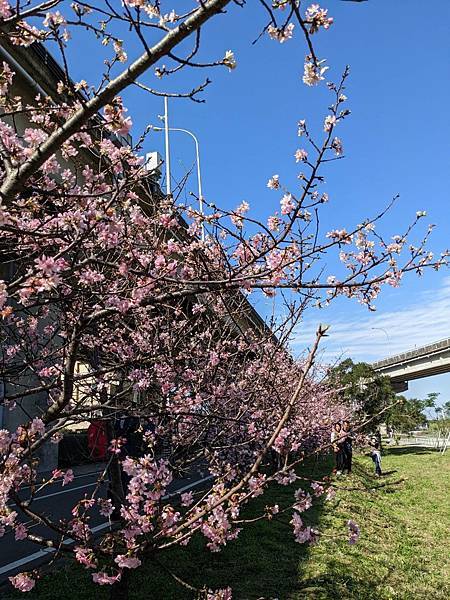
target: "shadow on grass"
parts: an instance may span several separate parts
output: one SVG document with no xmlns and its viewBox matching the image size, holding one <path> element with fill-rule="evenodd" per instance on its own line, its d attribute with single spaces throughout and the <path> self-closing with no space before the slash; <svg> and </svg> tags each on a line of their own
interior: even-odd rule
<svg viewBox="0 0 450 600">
<path fill-rule="evenodd" d="M 398 472 L 398 470 L 394 469 L 393 470 L 387 471 L 383 471 L 383 475 L 381 476 L 385 477 L 389 476 Z"/>
<path fill-rule="evenodd" d="M 436 449 L 430 447 L 416 446 L 413 445 L 409 446 L 388 446 L 384 447 L 383 452 L 388 455 L 400 456 L 410 454 L 420 455 L 425 454 L 434 454 L 440 451 Z"/>
<path fill-rule="evenodd" d="M 205 550 L 205 541 L 199 536 L 192 540 L 187 548 L 176 548 L 162 557 L 162 564 L 175 572 L 178 577 L 199 588 L 206 584 L 211 590 L 231 586 L 234 600 L 276 599 L 281 600 L 374 600 L 374 588 L 380 585 L 380 576 L 373 570 L 363 578 L 354 574 L 346 556 L 348 541 L 344 517 L 338 516 L 335 529 L 340 534 L 339 547 L 333 546 L 325 551 L 326 557 L 325 570 L 319 575 L 312 573 L 311 546 L 296 544 L 290 523 L 290 512 L 269 523 L 265 519 L 244 527 L 237 542 L 232 542 L 218 554 L 212 554 Z M 132 600 L 148 599 L 142 590 L 148 590 L 148 581 L 154 581 L 152 600 L 190 600 L 196 595 L 170 582 L 164 569 L 148 562 L 142 571 L 134 573 Z M 378 479 L 373 476 L 370 458 L 366 463 L 358 461 L 354 466 L 354 475 L 336 479 L 337 485 L 349 490 L 354 486 L 365 489 L 371 495 L 379 489 L 386 493 L 397 491 L 399 482 L 387 477 Z M 277 503 L 281 506 L 291 504 L 295 486 L 274 486 L 252 504 L 244 515 L 249 518 L 262 512 L 265 506 Z M 333 511 L 319 502 L 302 516 L 306 524 L 319 528 L 333 517 Z M 330 473 L 333 466 L 331 456 L 306 465 L 303 470 L 310 476 L 320 478 Z"/>
<path fill-rule="evenodd" d="M 328 572 L 314 578 L 304 578 L 299 595 L 292 595 L 286 598 L 280 598 L 280 600 L 323 600 L 374 600 L 379 597 L 376 591 L 388 581 L 390 574 L 381 579 L 374 571 L 372 577 L 359 578 L 343 567 L 342 561 L 338 559 L 329 559 L 327 564 Z"/>
<path fill-rule="evenodd" d="M 131 573 L 130 600 L 194 600 L 198 595 L 168 575 L 168 571 L 194 588 L 220 589 L 230 586 L 233 591 L 233 600 L 286 599 L 302 589 L 298 579 L 299 565 L 308 560 L 308 547 L 295 542 L 290 521 L 291 511 L 282 514 L 282 508 L 293 504 L 295 491 L 299 486 L 299 482 L 290 486 L 272 485 L 263 496 L 257 498 L 243 511 L 242 518 L 251 519 L 264 514 L 266 506 L 280 505 L 280 513 L 269 523 L 266 518 L 243 526 L 238 540 L 229 542 L 221 552 L 213 553 L 206 548 L 206 539 L 201 535 L 195 535 L 186 547 L 177 546 L 158 553 L 158 561 L 147 558 L 142 567 Z M 26 595 L 29 600 L 64 600 L 75 595 L 77 600 L 107 600 L 109 589 L 94 587 L 91 582 L 91 574 L 85 570 L 68 562 L 60 562 L 58 569 L 38 583 L 35 589 Z M 308 461 L 299 472 L 318 479 L 330 473 L 332 468 L 331 459 L 322 458 L 315 461 Z M 323 506 L 317 502 L 308 512 L 304 522 L 317 528 Z M 4 595 L 0 590 L 0 599 L 16 600 L 24 595 L 9 588 Z"/>
<path fill-rule="evenodd" d="M 220 553 L 212 554 L 205 550 L 205 542 L 198 535 L 187 548 L 177 548 L 163 556 L 163 565 L 175 571 L 178 576 L 199 588 L 206 584 L 211 590 L 230 586 L 233 591 L 233 600 L 357 600 L 375 600 L 374 591 L 382 582 L 378 573 L 374 569 L 362 576 L 355 574 L 346 554 L 349 547 L 344 518 L 340 515 L 334 529 L 343 535 L 337 545 L 328 546 L 326 539 L 322 541 L 326 558 L 319 574 L 315 573 L 318 564 L 312 556 L 313 547 L 295 543 L 290 522 L 291 512 L 269 523 L 265 520 L 258 521 L 243 529 L 237 542 L 232 542 Z M 191 600 L 195 595 L 170 581 L 164 569 L 148 563 L 143 571 L 136 572 L 133 584 L 132 600 L 148 599 L 148 580 L 153 582 L 152 600 Z M 367 458 L 367 463 L 358 461 L 354 466 L 354 475 L 336 479 L 337 485 L 347 488 L 354 486 L 365 489 L 372 494 L 378 487 L 385 493 L 398 489 L 393 479 L 378 479 L 373 476 L 371 461 Z M 277 503 L 281 506 L 291 504 L 295 486 L 273 486 L 246 511 L 247 518 L 261 513 L 266 505 Z M 302 517 L 306 524 L 321 529 L 333 515 L 329 508 L 318 502 Z M 329 474 L 333 466 L 332 457 L 327 457 L 304 466 L 305 475 L 320 478 Z"/>
<path fill-rule="evenodd" d="M 138 569 L 132 573 L 130 600 L 193 600 L 197 594 L 168 575 L 168 571 L 195 588 L 221 589 L 230 586 L 233 591 L 233 600 L 251 600 L 266 599 L 290 600 L 309 599 L 320 600 L 345 599 L 372 600 L 376 573 L 364 580 L 355 578 L 345 559 L 345 549 L 348 543 L 343 528 L 346 520 L 339 519 L 339 527 L 346 539 L 341 539 L 344 552 L 327 551 L 326 569 L 319 575 L 314 574 L 310 563 L 311 547 L 295 543 L 290 521 L 291 511 L 279 515 L 270 523 L 265 519 L 244 525 L 237 541 L 231 541 L 220 553 L 212 553 L 205 548 L 206 542 L 203 536 L 197 534 L 186 547 L 174 547 L 158 554 L 158 563 L 150 558 Z M 35 600 L 63 600 L 76 594 L 77 600 L 107 600 L 109 590 L 92 587 L 89 573 L 78 567 L 66 564 L 48 579 L 41 582 L 26 597 Z M 298 483 L 292 486 L 273 485 L 263 496 L 256 499 L 247 507 L 242 516 L 251 519 L 264 513 L 265 506 L 277 504 L 282 508 L 292 504 L 294 491 L 299 487 Z M 356 482 L 369 490 L 382 483 L 371 475 L 368 467 L 355 464 L 355 475 L 338 479 L 338 485 L 349 488 Z M 306 476 L 320 478 L 330 473 L 333 465 L 331 456 L 305 464 L 302 470 Z M 329 518 L 329 507 L 325 511 L 322 503 L 315 503 L 311 509 L 302 516 L 307 524 L 320 529 L 323 518 Z M 0 594 L 0 598 L 18 598 L 24 596 L 14 591 L 12 595 L 4 596 Z"/>
<path fill-rule="evenodd" d="M 133 578 L 131 599 L 136 600 L 146 599 L 159 600 L 191 600 L 196 595 L 167 577 L 167 569 L 171 570 L 180 578 L 197 588 L 201 588 L 206 585 L 209 589 L 218 589 L 230 586 L 233 590 L 233 600 L 286 599 L 301 589 L 298 577 L 299 565 L 308 559 L 308 547 L 295 542 L 290 522 L 291 512 L 277 516 L 270 524 L 266 519 L 244 525 L 237 542 L 230 542 L 220 553 L 212 553 L 205 549 L 205 540 L 201 537 L 196 535 L 186 548 L 174 548 L 160 557 L 161 566 L 148 561 L 142 570 L 136 571 Z M 243 518 L 251 518 L 264 513 L 265 506 L 279 504 L 280 508 L 293 503 L 295 490 L 299 487 L 298 483 L 293 486 L 273 486 L 261 497 L 256 499 L 243 513 Z M 309 464 L 304 470 L 310 475 L 318 478 L 331 473 L 331 462 L 326 459 Z M 322 505 L 318 502 L 308 513 L 308 525 L 318 526 Z M 148 595 L 149 590 L 148 581 L 152 581 L 152 596 Z"/>
<path fill-rule="evenodd" d="M 350 546 L 347 537 L 344 533 L 346 518 L 356 519 L 364 532 L 367 526 L 360 506 L 352 506 L 350 495 L 355 489 L 358 496 L 364 495 L 369 505 L 377 498 L 378 494 L 388 494 L 397 492 L 403 479 L 388 477 L 395 474 L 397 470 L 386 471 L 381 478 L 375 478 L 370 458 L 362 457 L 353 465 L 353 476 L 336 479 L 337 486 L 348 492 L 335 505 L 335 513 L 330 507 L 318 514 L 318 527 L 325 534 L 329 526 L 335 537 L 331 540 L 325 537 L 317 548 L 307 546 L 305 558 L 299 563 L 297 588 L 286 596 L 280 595 L 280 600 L 374 600 L 379 597 L 379 592 L 383 585 L 387 585 L 392 572 L 386 571 L 382 577 L 375 567 L 359 569 L 360 560 L 370 564 L 370 557 L 372 552 L 371 541 Z"/>
</svg>

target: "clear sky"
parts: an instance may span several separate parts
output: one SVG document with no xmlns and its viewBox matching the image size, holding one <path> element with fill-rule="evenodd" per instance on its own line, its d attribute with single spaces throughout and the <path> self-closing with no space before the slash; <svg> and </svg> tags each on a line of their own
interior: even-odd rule
<svg viewBox="0 0 450 600">
<path fill-rule="evenodd" d="M 418 210 L 427 210 L 427 221 L 438 225 L 430 245 L 436 252 L 449 247 L 449 186 L 450 0 L 434 0 L 431 8 L 421 0 L 370 0 L 360 3 L 331 0 L 321 3 L 336 20 L 331 29 L 316 36 L 316 51 L 330 64 L 329 79 L 337 80 L 347 63 L 352 68 L 347 90 L 352 116 L 338 132 L 344 143 L 346 159 L 333 164 L 327 172 L 327 186 L 331 201 L 322 217 L 323 228 L 350 226 L 380 211 L 397 192 L 401 198 L 382 226 L 382 232 L 401 232 Z M 199 105 L 186 100 L 171 101 L 171 126 L 191 129 L 200 139 L 204 193 L 208 200 L 230 208 L 247 199 L 258 217 L 270 214 L 280 199 L 266 188 L 267 179 L 275 172 L 294 186 L 297 170 L 292 156 L 299 143 L 295 125 L 301 117 L 318 124 L 323 119 L 329 99 L 325 89 L 307 88 L 301 81 L 305 47 L 299 31 L 284 45 L 266 38 L 252 45 L 266 21 L 258 2 L 250 0 L 245 8 L 231 7 L 227 16 L 219 17 L 204 28 L 202 57 L 207 60 L 220 59 L 229 48 L 235 52 L 238 64 L 237 70 L 191 71 L 161 83 L 151 72 L 144 81 L 160 90 L 189 90 L 209 75 L 214 81 L 203 95 L 207 102 Z M 314 327 L 320 320 L 334 325 L 323 355 L 327 360 L 341 354 L 359 360 L 375 360 L 396 352 L 450 336 L 450 270 L 428 274 L 420 280 L 410 275 L 399 290 L 387 289 L 377 304 L 378 312 L 371 314 L 354 302 L 339 302 L 327 311 L 308 313 L 293 342 L 298 351 L 308 344 Z M 134 122 L 132 134 L 137 135 L 149 123 L 158 123 L 157 115 L 163 112 L 162 100 L 135 89 L 124 96 Z M 102 57 L 97 44 L 86 40 L 74 46 L 71 57 L 74 78 L 95 82 Z M 179 179 L 194 160 L 192 141 L 182 134 L 172 134 L 172 159 L 175 179 Z M 430 391 L 440 391 L 444 402 L 450 395 L 450 375 L 410 383 L 410 395 L 423 395 Z M 163 134 L 153 133 L 146 149 L 163 151 Z M 196 191 L 195 177 L 191 177 L 186 190 Z M 125 48 L 133 58 L 138 48 Z"/>
</svg>

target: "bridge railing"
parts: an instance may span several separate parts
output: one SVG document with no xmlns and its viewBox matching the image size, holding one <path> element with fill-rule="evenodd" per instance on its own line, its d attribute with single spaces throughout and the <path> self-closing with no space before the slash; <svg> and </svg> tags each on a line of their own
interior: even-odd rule
<svg viewBox="0 0 450 600">
<path fill-rule="evenodd" d="M 375 370 L 395 364 L 404 362 L 410 359 L 436 353 L 444 349 L 450 348 L 450 338 L 445 338 L 431 344 L 398 354 L 376 362 L 372 363 L 372 366 Z"/>
</svg>

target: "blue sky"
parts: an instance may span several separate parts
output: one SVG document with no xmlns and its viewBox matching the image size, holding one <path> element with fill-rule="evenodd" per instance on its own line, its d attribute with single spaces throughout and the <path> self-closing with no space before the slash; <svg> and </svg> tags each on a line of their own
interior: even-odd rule
<svg viewBox="0 0 450 600">
<path fill-rule="evenodd" d="M 437 252 L 449 246 L 449 120 L 448 115 L 450 47 L 450 1 L 435 0 L 432 12 L 438 18 L 427 18 L 424 0 L 371 0 L 359 3 L 332 0 L 321 3 L 336 20 L 331 29 L 315 37 L 317 54 L 330 64 L 329 79 L 337 80 L 347 63 L 352 69 L 346 92 L 353 115 L 338 132 L 344 143 L 346 159 L 332 164 L 327 171 L 327 188 L 331 201 L 322 216 L 323 228 L 351 226 L 380 211 L 397 192 L 401 198 L 380 229 L 393 234 L 402 231 L 418 210 L 427 210 L 427 222 L 438 224 L 430 247 Z M 151 72 L 143 80 L 158 89 L 176 90 L 193 88 L 208 74 L 214 81 L 204 94 L 205 105 L 179 99 L 171 102 L 171 126 L 190 128 L 200 139 L 204 193 L 207 199 L 230 209 L 246 199 L 259 218 L 272 213 L 279 198 L 266 188 L 267 179 L 275 172 L 295 187 L 297 170 L 292 156 L 299 143 L 296 133 L 296 122 L 303 117 L 319 127 L 330 99 L 324 87 L 309 89 L 301 83 L 305 46 L 298 30 L 292 40 L 282 45 L 267 38 L 252 46 L 266 19 L 257 2 L 250 1 L 243 10 L 235 6 L 204 28 L 202 57 L 206 60 L 221 58 L 228 49 L 234 50 L 238 64 L 237 70 L 191 71 L 161 83 Z M 319 320 L 334 325 L 323 356 L 328 359 L 343 353 L 357 360 L 374 360 L 402 350 L 450 336 L 450 271 L 428 274 L 420 280 L 411 275 L 398 290 L 387 289 L 378 302 L 378 313 L 371 314 L 354 302 L 339 302 L 323 312 L 308 313 L 294 340 L 294 348 L 301 350 Z M 162 100 L 135 89 L 123 95 L 134 122 L 134 135 L 149 123 L 157 123 L 157 115 L 163 113 Z M 103 58 L 96 43 L 84 39 L 71 54 L 73 77 L 94 82 Z M 179 178 L 194 161 L 192 142 L 185 135 L 172 134 L 172 160 L 175 178 Z M 439 390 L 446 401 L 450 393 L 450 375 L 411 383 L 410 396 Z M 163 134 L 153 133 L 145 150 L 158 150 L 163 154 Z M 186 189 L 196 191 L 196 180 L 192 176 Z M 132 59 L 138 49 L 126 48 Z"/>
</svg>

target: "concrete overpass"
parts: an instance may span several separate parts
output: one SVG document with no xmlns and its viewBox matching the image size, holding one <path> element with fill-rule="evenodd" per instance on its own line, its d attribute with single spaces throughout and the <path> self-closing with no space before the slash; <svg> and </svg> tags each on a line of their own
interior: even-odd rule
<svg viewBox="0 0 450 600">
<path fill-rule="evenodd" d="M 450 372 L 450 338 L 446 338 L 435 343 L 420 347 L 404 353 L 392 356 L 372 364 L 373 369 L 383 375 L 389 376 L 396 392 L 401 392 L 408 389 L 408 381 L 444 373 Z"/>
</svg>

